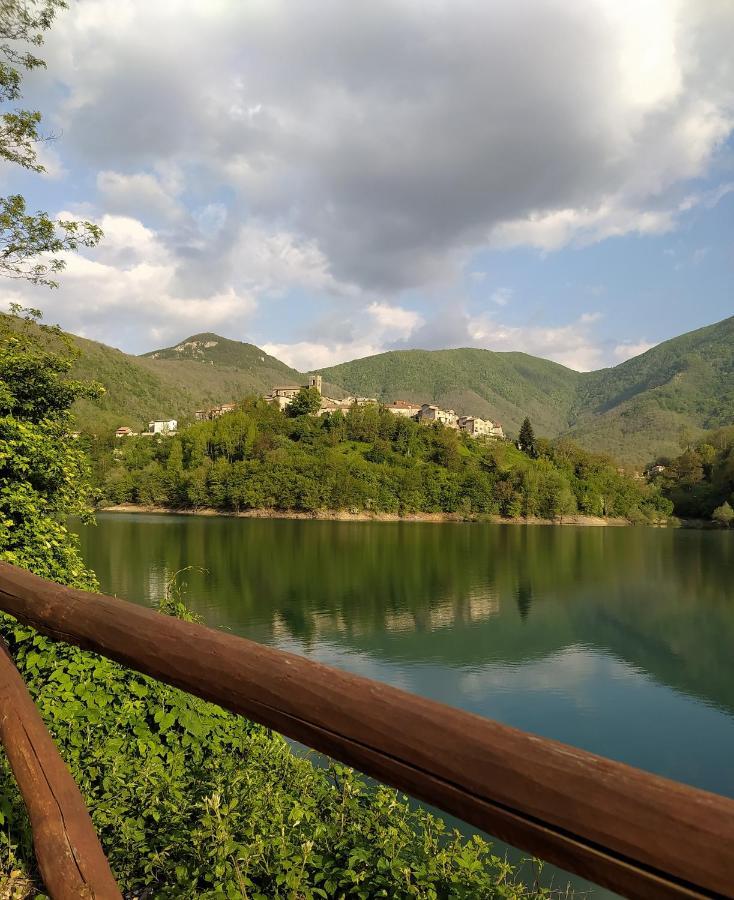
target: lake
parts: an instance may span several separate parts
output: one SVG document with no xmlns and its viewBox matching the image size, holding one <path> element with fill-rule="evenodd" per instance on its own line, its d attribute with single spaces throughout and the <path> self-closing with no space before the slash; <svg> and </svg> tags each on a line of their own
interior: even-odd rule
<svg viewBox="0 0 734 900">
<path fill-rule="evenodd" d="M 294 521 L 101 513 L 96 526 L 79 527 L 84 556 L 106 592 L 145 604 L 158 600 L 178 571 L 188 605 L 207 623 L 392 685 L 700 787 L 734 797 L 734 532 L 640 528 Z M 613 896 L 597 888 L 594 898 Z"/>
</svg>

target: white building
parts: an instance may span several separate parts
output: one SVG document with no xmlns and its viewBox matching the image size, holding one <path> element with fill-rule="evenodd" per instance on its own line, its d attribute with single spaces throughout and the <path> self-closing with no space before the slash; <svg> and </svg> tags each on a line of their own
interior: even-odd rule
<svg viewBox="0 0 734 900">
<path fill-rule="evenodd" d="M 430 424 L 434 423 L 438 423 L 450 428 L 458 429 L 458 417 L 453 410 L 443 410 L 435 405 L 427 404 L 423 404 L 420 409 L 417 417 L 419 422 Z"/>
<path fill-rule="evenodd" d="M 154 434 L 172 434 L 176 432 L 177 428 L 177 420 L 172 419 L 170 420 L 153 421 L 148 423 L 148 432 Z"/>
<path fill-rule="evenodd" d="M 472 416 L 461 416 L 458 421 L 458 427 L 466 433 L 474 437 L 484 437 L 503 438 L 504 434 L 501 425 L 498 423 Z"/>
</svg>

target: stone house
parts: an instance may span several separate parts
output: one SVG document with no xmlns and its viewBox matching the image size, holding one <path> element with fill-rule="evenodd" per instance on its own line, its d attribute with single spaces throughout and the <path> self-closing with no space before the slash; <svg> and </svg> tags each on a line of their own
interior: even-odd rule
<svg viewBox="0 0 734 900">
<path fill-rule="evenodd" d="M 319 373 L 310 376 L 308 385 L 285 385 L 272 388 L 271 393 L 265 397 L 266 402 L 276 405 L 283 411 L 299 393 L 303 389 L 313 388 L 320 394 L 322 394 L 322 377 Z"/>
<path fill-rule="evenodd" d="M 458 420 L 458 427 L 463 431 L 473 437 L 486 437 L 503 438 L 504 434 L 501 425 L 490 420 L 486 420 L 473 416 L 461 416 Z"/>
<path fill-rule="evenodd" d="M 401 400 L 396 400 L 389 404 L 386 404 L 386 409 L 395 415 L 404 417 L 415 418 L 419 413 L 422 405 Z"/>
<path fill-rule="evenodd" d="M 458 429 L 458 417 L 453 410 L 444 410 L 432 404 L 423 404 L 420 409 L 417 415 L 417 421 L 428 424 L 439 423 L 446 427 Z"/>
</svg>

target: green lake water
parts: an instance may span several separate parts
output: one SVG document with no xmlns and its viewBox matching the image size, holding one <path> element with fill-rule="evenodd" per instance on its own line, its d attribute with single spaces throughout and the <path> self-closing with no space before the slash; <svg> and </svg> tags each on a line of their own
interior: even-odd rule
<svg viewBox="0 0 734 900">
<path fill-rule="evenodd" d="M 101 514 L 97 526 L 79 527 L 85 559 L 97 573 L 103 590 L 146 605 L 159 598 L 175 572 L 185 568 L 186 602 L 210 625 L 332 665 L 709 790 L 734 797 L 734 531 L 395 523 L 357 523 L 113 514 Z M 594 898 L 611 896 L 596 889 Z"/>
</svg>

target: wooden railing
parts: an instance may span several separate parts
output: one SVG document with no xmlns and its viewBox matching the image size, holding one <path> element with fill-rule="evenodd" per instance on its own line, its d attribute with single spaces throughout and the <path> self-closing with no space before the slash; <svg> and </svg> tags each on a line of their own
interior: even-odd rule
<svg viewBox="0 0 734 900">
<path fill-rule="evenodd" d="M 398 690 L 394 688 L 193 623 L 184 622 L 111 597 L 65 588 L 0 562 L 0 609 L 51 637 L 90 650 L 261 723 L 464 820 L 498 838 L 631 898 L 734 897 L 734 800 L 700 790 Z M 117 897 L 102 882 L 90 896 Z M 27 804 L 32 803 L 14 767 Z"/>
</svg>

